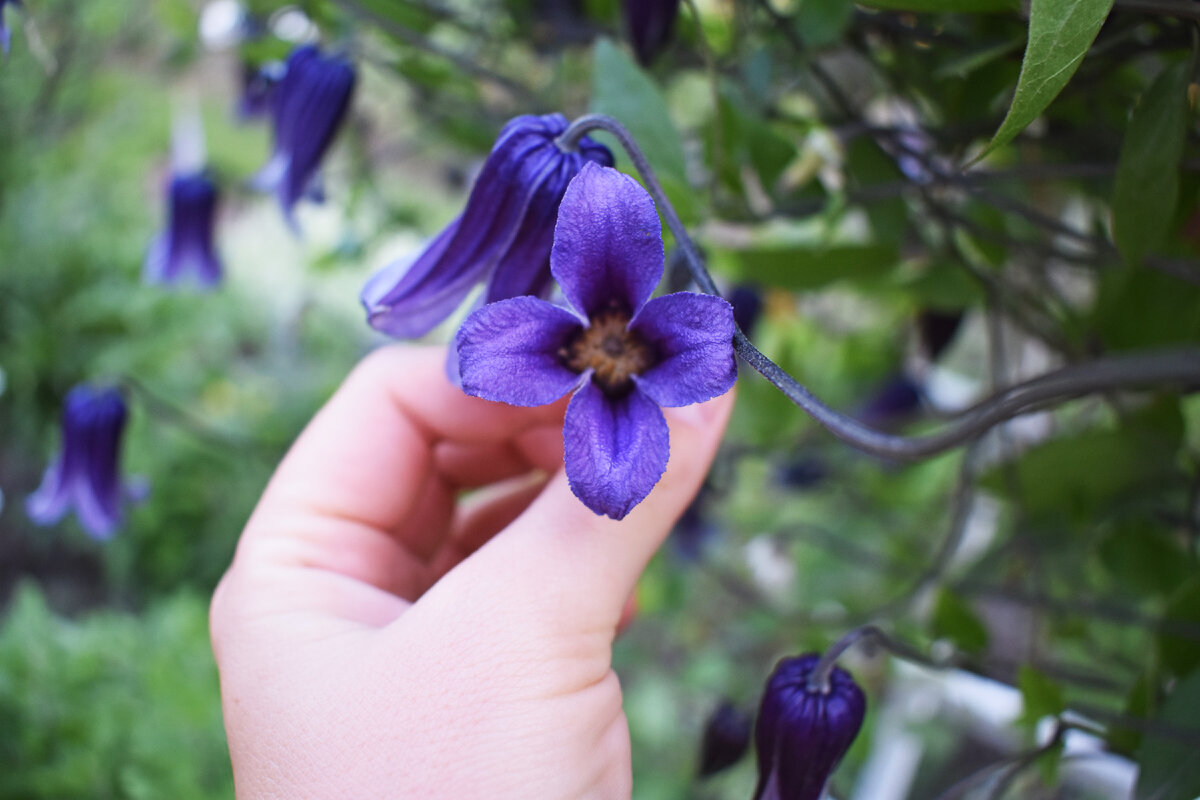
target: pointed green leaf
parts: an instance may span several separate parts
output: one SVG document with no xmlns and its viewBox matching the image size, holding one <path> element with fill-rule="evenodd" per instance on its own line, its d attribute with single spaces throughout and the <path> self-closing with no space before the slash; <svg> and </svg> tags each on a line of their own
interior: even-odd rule
<svg viewBox="0 0 1200 800">
<path fill-rule="evenodd" d="M 1039 671 L 1027 665 L 1022 665 L 1018 672 L 1018 687 L 1022 695 L 1023 709 L 1019 722 L 1031 727 L 1044 717 L 1057 716 L 1065 710 L 1066 704 L 1062 687 Z"/>
<path fill-rule="evenodd" d="M 959 596 L 948 590 L 943 590 L 939 595 L 933 612 L 932 625 L 934 635 L 950 639 L 963 651 L 973 654 L 980 654 L 986 649 L 989 639 L 987 628 L 972 609 Z"/>
<path fill-rule="evenodd" d="M 1136 757 L 1140 769 L 1134 796 L 1136 800 L 1193 800 L 1200 795 L 1200 759 L 1196 758 L 1200 726 L 1197 721 L 1197 711 L 1200 707 L 1200 670 L 1178 683 L 1164 703 L 1160 713 L 1153 718 L 1159 724 L 1161 732 L 1146 731 Z M 1177 733 L 1171 736 L 1167 729 Z"/>
<path fill-rule="evenodd" d="M 999 129 L 984 152 L 988 152 L 1007 143 L 1042 113 L 1064 87 L 1079 65 L 1110 11 L 1114 0 L 1032 0 L 1030 16 L 1028 41 L 1017 86 L 1011 106 Z"/>
<path fill-rule="evenodd" d="M 1134 263 L 1161 245 L 1170 233 L 1179 193 L 1179 172 L 1188 120 L 1187 65 L 1180 63 L 1162 73 L 1134 108 L 1126 132 L 1119 159 L 1112 205 L 1114 238 L 1118 248 L 1127 260 Z"/>
<path fill-rule="evenodd" d="M 695 218 L 694 195 L 686 180 L 685 157 L 681 138 L 668 113 L 665 99 L 651 78 L 609 39 L 601 39 L 595 44 L 592 83 L 592 111 L 614 117 L 628 129 L 649 161 L 669 198 L 685 223 Z M 629 161 L 607 135 L 599 134 L 595 137 L 612 146 L 619 165 Z"/>
</svg>

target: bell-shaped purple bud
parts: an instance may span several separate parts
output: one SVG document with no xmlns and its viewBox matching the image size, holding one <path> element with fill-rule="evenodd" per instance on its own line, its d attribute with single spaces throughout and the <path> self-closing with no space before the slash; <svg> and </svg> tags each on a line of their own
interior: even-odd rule
<svg viewBox="0 0 1200 800">
<path fill-rule="evenodd" d="M 761 314 L 763 307 L 763 301 L 760 291 L 754 286 L 747 284 L 741 284 L 733 288 L 727 298 L 733 308 L 734 318 L 740 330 L 748 336 L 753 335 L 753 330 Z"/>
<path fill-rule="evenodd" d="M 859 732 L 864 718 L 866 704 L 864 694 L 847 672 L 834 666 L 824 687 L 810 687 L 810 678 L 821 657 L 816 653 L 781 659 L 767 683 L 760 708 L 755 733 L 759 778 L 752 800 L 819 800 L 831 775 Z"/>
<path fill-rule="evenodd" d="M 6 4 L 18 7 L 22 6 L 21 0 L 0 0 L 0 51 L 7 55 L 9 50 L 11 33 L 10 29 L 5 25 L 4 18 Z"/>
<path fill-rule="evenodd" d="M 214 246 L 214 230 L 218 199 L 217 186 L 205 172 L 201 171 L 185 174 L 177 174 L 171 178 L 168 194 L 168 223 L 166 228 L 153 243 L 144 262 L 143 277 L 148 284 L 174 284 L 190 279 L 203 288 L 213 287 L 221 281 L 222 268 Z"/>
<path fill-rule="evenodd" d="M 258 190 L 275 192 L 287 222 L 295 229 L 294 207 L 303 196 L 320 197 L 318 169 L 349 108 L 356 82 L 356 70 L 347 60 L 336 57 L 324 57 L 314 46 L 308 45 L 295 49 L 287 60 L 285 73 L 276 88 L 271 110 L 274 130 L 274 145 L 271 158 L 254 179 L 253 184 Z"/>
<path fill-rule="evenodd" d="M 705 778 L 720 772 L 736 764 L 745 754 L 749 747 L 752 729 L 751 716 L 728 701 L 723 701 L 708 718 L 704 728 L 698 772 L 699 777 Z"/>
<path fill-rule="evenodd" d="M 922 396 L 922 387 L 906 374 L 898 373 L 889 378 L 868 398 L 855 415 L 859 421 L 868 426 L 884 429 L 888 429 L 904 425 L 915 417 L 921 408 Z"/>
<path fill-rule="evenodd" d="M 645 67 L 650 65 L 659 53 L 670 41 L 680 4 L 679 0 L 623 0 L 623 8 L 626 27 L 635 54 L 640 64 Z"/>
<path fill-rule="evenodd" d="M 786 461 L 779 467 L 777 474 L 779 481 L 784 485 L 795 490 L 808 490 L 819 486 L 829 475 L 830 470 L 825 460 L 819 456 L 805 453 L 795 456 Z"/>
<path fill-rule="evenodd" d="M 122 487 L 119 467 L 121 440 L 127 417 L 126 404 L 119 390 L 78 385 L 66 395 L 62 417 L 62 442 L 60 454 L 45 472 L 41 485 L 26 501 L 26 510 L 31 519 L 39 525 L 52 525 L 73 508 L 82 527 L 94 539 L 109 539 L 119 526 L 122 518 Z"/>
<path fill-rule="evenodd" d="M 414 260 L 396 262 L 383 268 L 366 283 L 361 296 L 371 326 L 398 339 L 423 336 L 453 312 L 477 283 L 487 283 L 483 301 L 487 303 L 525 295 L 543 295 L 551 288 L 550 257 L 559 206 L 569 183 L 589 161 L 610 167 L 614 161 L 609 149 L 584 136 L 575 150 L 565 150 L 557 141 L 569 125 L 563 115 L 519 116 L 504 126 L 474 185 L 462 215 L 436 236 Z"/>
<path fill-rule="evenodd" d="M 953 341 L 961 325 L 964 315 L 964 311 L 941 311 L 934 309 L 923 309 L 917 315 L 917 327 L 921 343 L 931 361 L 935 361 L 947 348 Z"/>
</svg>

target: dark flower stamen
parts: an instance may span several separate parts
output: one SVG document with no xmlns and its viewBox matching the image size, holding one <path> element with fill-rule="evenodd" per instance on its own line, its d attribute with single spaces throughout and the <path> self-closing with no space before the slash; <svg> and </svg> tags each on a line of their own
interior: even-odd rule
<svg viewBox="0 0 1200 800">
<path fill-rule="evenodd" d="M 618 397 L 628 392 L 632 386 L 632 376 L 643 372 L 650 368 L 656 360 L 650 346 L 636 333 L 628 329 L 630 314 L 618 309 L 605 309 L 591 317 L 589 327 L 583 328 L 560 350 L 560 357 L 566 367 L 580 374 L 591 368 L 596 382 L 608 397 Z"/>
</svg>

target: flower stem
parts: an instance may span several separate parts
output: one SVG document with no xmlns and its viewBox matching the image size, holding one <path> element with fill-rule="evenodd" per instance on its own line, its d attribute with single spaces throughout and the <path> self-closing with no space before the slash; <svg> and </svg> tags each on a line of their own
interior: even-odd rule
<svg viewBox="0 0 1200 800">
<path fill-rule="evenodd" d="M 874 625 L 866 625 L 851 630 L 845 634 L 824 653 L 808 677 L 807 688 L 809 692 L 828 693 L 830 689 L 829 679 L 838 659 L 848 649 L 861 640 L 870 639 L 897 657 L 932 668 L 939 669 L 953 665 L 928 658 L 910 646 L 892 637 Z"/>
<path fill-rule="evenodd" d="M 883 433 L 835 410 L 818 399 L 807 388 L 758 350 L 740 329 L 734 335 L 734 351 L 794 403 L 835 436 L 867 453 L 898 460 L 914 460 L 930 457 L 970 441 L 997 424 L 1027 412 L 1092 393 L 1139 388 L 1176 388 L 1186 390 L 1200 388 L 1200 348 L 1158 350 L 1097 359 L 1070 365 L 998 391 L 946 423 L 942 429 L 931 434 L 909 437 Z M 650 164 L 629 131 L 614 118 L 595 113 L 576 119 L 559 138 L 560 147 L 574 148 L 585 134 L 599 129 L 613 135 L 628 154 L 680 248 L 695 282 L 703 293 L 721 296 L 687 230 L 667 197 Z"/>
</svg>

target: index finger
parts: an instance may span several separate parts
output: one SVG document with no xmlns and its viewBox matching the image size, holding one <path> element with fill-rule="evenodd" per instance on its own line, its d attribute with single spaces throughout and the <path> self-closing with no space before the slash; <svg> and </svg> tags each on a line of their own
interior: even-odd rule
<svg viewBox="0 0 1200 800">
<path fill-rule="evenodd" d="M 280 533 L 281 522 L 307 516 L 307 544 L 313 544 L 311 518 L 322 518 L 390 533 L 398 529 L 415 506 L 423 486 L 434 469 L 433 447 L 440 442 L 482 445 L 505 442 L 530 429 L 561 421 L 565 402 L 537 408 L 519 408 L 468 397 L 445 376 L 445 348 L 395 345 L 376 350 L 360 363 L 302 433 L 276 471 L 250 521 L 243 539 Z"/>
</svg>

